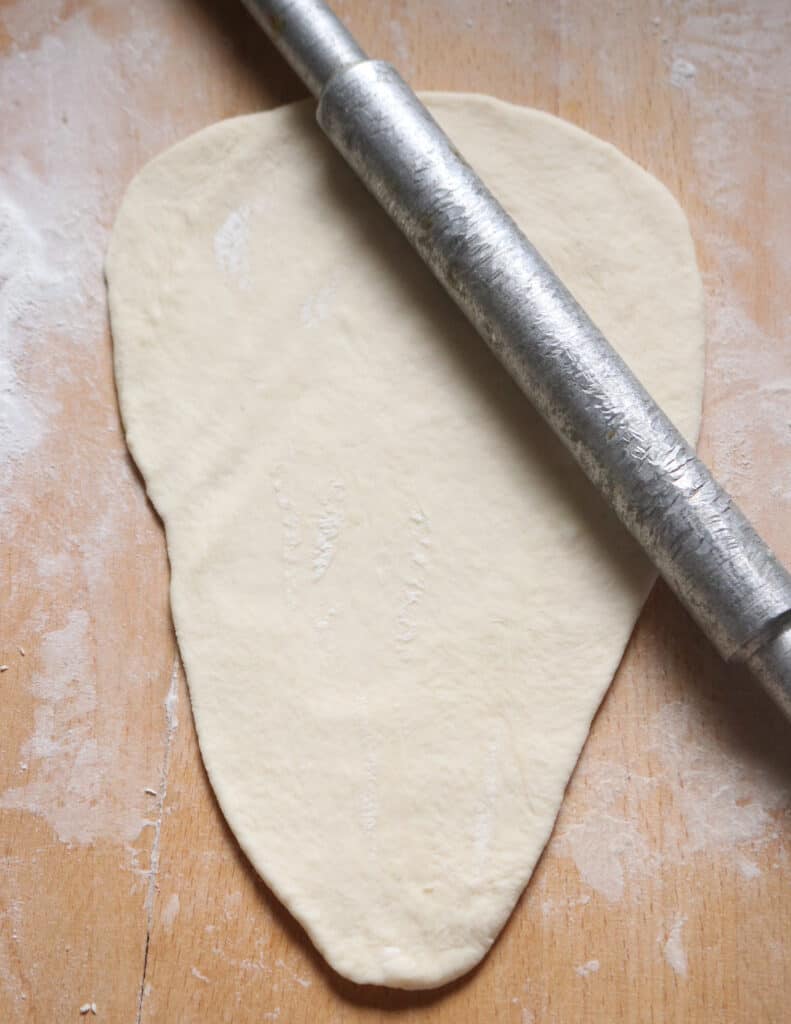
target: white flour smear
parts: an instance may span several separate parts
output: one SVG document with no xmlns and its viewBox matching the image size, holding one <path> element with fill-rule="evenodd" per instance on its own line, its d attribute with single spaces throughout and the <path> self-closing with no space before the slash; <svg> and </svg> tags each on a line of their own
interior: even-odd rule
<svg viewBox="0 0 791 1024">
<path fill-rule="evenodd" d="M 575 973 L 579 976 L 584 978 L 599 971 L 600 967 L 600 962 L 596 959 L 591 959 L 585 963 L 575 967 Z"/>
<path fill-rule="evenodd" d="M 672 63 L 670 74 L 670 80 L 672 85 L 678 88 L 683 88 L 689 85 L 696 75 L 696 68 L 694 64 L 682 58 L 676 58 Z"/>
<path fill-rule="evenodd" d="M 637 776 L 622 764 L 598 759 L 581 765 L 576 785 L 582 786 L 582 797 L 563 812 L 551 848 L 554 854 L 571 857 L 584 883 L 612 903 L 630 895 L 639 899 L 642 885 L 663 868 L 690 864 L 697 855 L 727 858 L 745 879 L 761 873 L 754 861 L 760 852 L 783 838 L 783 815 L 791 814 L 791 785 L 780 770 L 773 769 L 767 758 L 772 751 L 740 749 L 735 753 L 727 740 L 721 739 L 722 717 L 714 703 L 700 703 L 690 700 L 667 703 L 645 723 L 644 749 L 656 766 L 649 776 Z M 651 803 L 669 794 L 675 811 L 664 820 L 661 848 L 643 824 L 652 819 Z M 678 814 L 678 832 L 672 824 Z"/>
<path fill-rule="evenodd" d="M 171 932 L 180 910 L 180 899 L 178 893 L 172 893 L 164 907 L 161 917 L 162 924 L 167 933 Z"/>
<path fill-rule="evenodd" d="M 664 958 L 675 974 L 682 977 L 686 977 L 688 964 L 686 952 L 683 943 L 682 930 L 687 919 L 678 913 L 662 945 Z"/>
<path fill-rule="evenodd" d="M 653 875 L 661 864 L 661 856 L 652 850 L 648 839 L 642 832 L 639 811 L 641 793 L 654 785 L 654 780 L 638 778 L 619 763 L 600 760 L 580 767 L 585 772 L 579 783 L 585 788 L 579 815 L 566 824 L 563 812 L 551 848 L 555 854 L 572 858 L 584 883 L 609 901 L 616 902 L 624 896 L 626 886 L 644 873 Z"/>
<path fill-rule="evenodd" d="M 15 714 L 16 741 L 4 740 L 0 762 L 0 818 L 4 829 L 25 814 L 26 859 L 4 861 L 0 870 L 0 1002 L 10 1019 L 25 1019 L 35 985 L 53 965 L 31 960 L 27 930 L 36 917 L 28 911 L 50 890 L 57 845 L 114 844 L 122 888 L 144 896 L 145 883 L 133 872 L 138 859 L 150 856 L 152 806 L 143 789 L 159 774 L 163 751 L 146 735 L 146 706 L 163 698 L 169 667 L 146 641 L 152 620 L 167 613 L 152 606 L 144 589 L 149 578 L 164 578 L 164 554 L 141 488 L 130 466 L 117 416 L 107 335 L 103 262 L 109 228 L 129 169 L 173 140 L 167 117 L 149 121 L 143 109 L 164 56 L 160 36 L 149 29 L 158 3 L 114 10 L 124 24 L 114 42 L 102 33 L 96 5 L 87 5 L 71 16 L 61 13 L 73 5 L 43 0 L 1 6 L 0 31 L 13 40 L 0 58 L 3 158 L 0 164 L 0 532 L 13 573 L 5 577 L 0 606 L 2 659 L 9 669 L 0 676 L 3 701 L 12 687 L 23 689 L 27 717 Z M 141 584 L 137 597 L 123 598 L 117 581 L 121 570 Z M 117 638 L 138 637 L 135 656 Z"/>
<path fill-rule="evenodd" d="M 314 582 L 319 582 L 327 572 L 334 557 L 339 537 L 345 522 L 345 486 L 341 480 L 332 481 L 329 495 L 323 499 L 321 510 L 316 518 L 316 526 L 312 566 Z"/>
<path fill-rule="evenodd" d="M 143 87 L 163 53 L 151 31 L 131 23 L 117 46 L 95 29 L 86 10 L 61 20 L 59 2 L 3 8 L 3 25 L 17 42 L 0 60 L 0 93 L 4 104 L 25 114 L 4 119 L 4 162 L 0 171 L 0 525 L 5 543 L 24 538 L 6 606 L 8 622 L 18 635 L 3 639 L 25 647 L 30 691 L 36 703 L 31 734 L 17 754 L 25 769 L 0 796 L 0 807 L 26 810 L 46 820 L 61 841 L 84 844 L 105 837 L 127 843 L 139 835 L 147 822 L 143 788 L 133 777 L 147 778 L 148 751 L 125 734 L 130 690 L 150 681 L 148 659 L 117 665 L 114 633 L 125 626 L 110 567 L 148 553 L 156 538 L 134 525 L 148 520 L 144 498 L 129 465 L 119 427 L 111 379 L 103 274 L 107 236 L 123 178 L 117 147 L 107 135 L 121 116 L 134 118 L 128 86 L 131 75 Z M 152 152 L 169 139 L 166 122 L 146 131 Z"/>
<path fill-rule="evenodd" d="M 215 234 L 213 244 L 215 260 L 219 268 L 226 274 L 243 290 L 248 290 L 252 287 L 249 249 L 251 226 L 250 227 L 251 208 L 246 205 L 230 212 Z"/>
</svg>

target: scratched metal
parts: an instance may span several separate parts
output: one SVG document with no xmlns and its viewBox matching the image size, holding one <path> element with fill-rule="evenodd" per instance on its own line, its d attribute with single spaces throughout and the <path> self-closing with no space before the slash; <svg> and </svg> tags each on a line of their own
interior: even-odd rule
<svg viewBox="0 0 791 1024">
<path fill-rule="evenodd" d="M 388 213 L 611 505 L 724 658 L 744 661 L 791 717 L 791 577 L 546 263 L 473 172 L 398 73 L 387 63 L 368 60 L 343 26 L 319 0 L 245 0 L 275 42 L 319 98 L 318 121 L 324 132 Z"/>
</svg>

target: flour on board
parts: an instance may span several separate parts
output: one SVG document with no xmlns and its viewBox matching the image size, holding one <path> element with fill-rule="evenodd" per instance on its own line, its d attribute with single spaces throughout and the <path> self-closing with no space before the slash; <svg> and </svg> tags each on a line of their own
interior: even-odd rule
<svg viewBox="0 0 791 1024">
<path fill-rule="evenodd" d="M 587 765 L 583 760 L 575 784 L 585 793 L 578 811 L 573 800 L 563 810 L 550 848 L 553 853 L 572 858 L 583 882 L 612 903 L 626 896 L 628 887 L 638 894 L 641 884 L 663 867 L 688 863 L 699 854 L 728 858 L 744 878 L 760 872 L 753 858 L 781 838 L 781 813 L 791 805 L 791 793 L 781 772 L 772 767 L 771 751 L 752 752 L 744 749 L 736 759 L 718 727 L 722 714 L 714 702 L 696 703 L 691 700 L 668 703 L 649 719 L 645 727 L 644 750 L 655 759 L 656 769 L 650 776 L 639 776 L 619 762 L 598 759 Z M 662 847 L 657 847 L 643 829 L 644 809 L 661 792 L 670 794 L 681 825 L 676 836 L 673 817 L 666 822 Z"/>
<path fill-rule="evenodd" d="M 680 57 L 678 57 L 673 60 L 670 71 L 670 83 L 677 88 L 683 88 L 690 84 L 695 77 L 696 73 L 696 67 L 691 62 Z"/>
<path fill-rule="evenodd" d="M 686 976 L 688 967 L 687 958 L 682 939 L 682 931 L 687 919 L 678 913 L 662 945 L 664 958 L 675 974 L 682 977 Z"/>
<path fill-rule="evenodd" d="M 583 978 L 599 971 L 600 967 L 600 962 L 596 959 L 592 959 L 580 965 L 579 965 L 574 968 L 576 974 Z"/>
<path fill-rule="evenodd" d="M 178 893 L 172 893 L 168 899 L 162 912 L 161 919 L 162 925 L 166 932 L 171 932 L 180 909 L 180 899 Z"/>
<path fill-rule="evenodd" d="M 103 131 L 123 116 L 135 121 L 149 78 L 162 61 L 166 47 L 132 11 L 121 43 L 107 39 L 94 28 L 88 10 L 61 15 L 54 4 L 3 6 L 2 25 L 12 42 L 0 58 L 0 94 L 8 105 L 25 111 L 25 117 L 8 117 L 4 124 L 5 161 L 0 178 L 0 520 L 5 540 L 12 544 L 16 529 L 37 523 L 36 544 L 19 545 L 20 557 L 6 597 L 26 656 L 24 680 L 34 701 L 32 732 L 21 743 L 20 776 L 0 796 L 0 807 L 26 811 L 46 821 L 63 843 L 90 843 L 102 836 L 129 845 L 148 824 L 141 782 L 151 750 L 125 724 L 141 664 L 116 664 L 118 620 L 108 563 L 123 558 L 132 566 L 137 539 L 130 541 L 130 527 L 148 514 L 125 451 L 110 381 L 103 271 L 107 232 L 119 196 L 107 183 L 119 180 L 118 149 L 107 141 Z M 166 115 L 140 132 L 142 158 L 172 140 L 171 126 Z M 36 595 L 25 619 L 16 616 L 24 595 Z M 57 519 L 39 514 L 56 495 Z M 125 85 L 133 75 L 141 90 L 132 97 Z"/>
</svg>

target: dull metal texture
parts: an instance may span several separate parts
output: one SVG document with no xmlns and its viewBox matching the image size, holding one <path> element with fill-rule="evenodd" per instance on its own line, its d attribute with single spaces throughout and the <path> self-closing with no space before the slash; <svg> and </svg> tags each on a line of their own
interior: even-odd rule
<svg viewBox="0 0 791 1024">
<path fill-rule="evenodd" d="M 319 97 L 318 124 L 388 213 L 607 500 L 722 655 L 746 662 L 791 717 L 791 577 L 558 278 L 458 153 L 417 97 L 389 64 L 367 59 L 343 26 L 320 0 L 246 0 L 281 51 Z"/>
</svg>

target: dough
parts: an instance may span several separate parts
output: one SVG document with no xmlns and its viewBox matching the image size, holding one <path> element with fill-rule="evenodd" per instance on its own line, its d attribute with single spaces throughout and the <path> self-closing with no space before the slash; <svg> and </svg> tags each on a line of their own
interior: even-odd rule
<svg viewBox="0 0 791 1024">
<path fill-rule="evenodd" d="M 169 150 L 146 167 L 129 188 L 114 230 L 107 267 L 118 386 L 128 443 L 167 531 L 173 613 L 205 765 L 224 813 L 247 856 L 336 970 L 357 982 L 416 988 L 440 985 L 472 968 L 489 949 L 523 889 L 548 836 L 593 715 L 611 679 L 655 574 L 588 484 L 410 249 L 321 136 L 309 102 L 216 124 Z M 688 437 L 697 433 L 703 370 L 702 290 L 685 217 L 667 190 L 612 147 L 550 116 L 482 97 L 433 95 L 433 113 Z"/>
</svg>

